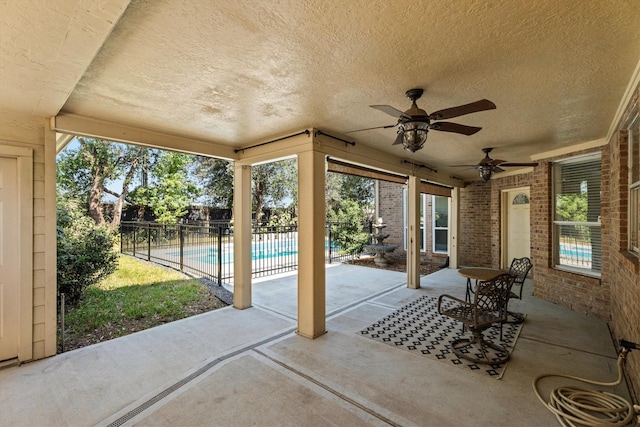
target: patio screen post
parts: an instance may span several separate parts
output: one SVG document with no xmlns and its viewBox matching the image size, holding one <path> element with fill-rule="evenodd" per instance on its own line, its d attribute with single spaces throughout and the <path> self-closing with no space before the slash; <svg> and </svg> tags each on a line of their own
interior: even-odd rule
<svg viewBox="0 0 640 427">
<path fill-rule="evenodd" d="M 234 307 L 238 309 L 245 309 L 251 307 L 252 270 L 251 248 L 252 244 L 252 229 L 251 212 L 252 208 L 251 173 L 251 166 L 235 162 L 234 165 L 234 215 L 233 250 L 234 286 L 233 291 L 234 297 Z"/>
<path fill-rule="evenodd" d="M 298 154 L 298 205 L 299 209 L 298 264 L 298 334 L 308 338 L 315 338 L 326 333 L 326 292 L 325 251 L 326 220 L 325 193 L 325 171 L 326 157 L 323 153 L 311 150 Z"/>
<path fill-rule="evenodd" d="M 416 289 L 420 288 L 420 197 L 420 178 L 410 175 L 408 180 L 407 195 L 407 217 L 408 221 L 407 234 L 407 288 Z"/>
<path fill-rule="evenodd" d="M 179 247 L 179 257 L 180 271 L 183 271 L 184 251 L 184 238 L 182 225 L 178 224 Z"/>
<path fill-rule="evenodd" d="M 332 226 L 330 222 L 328 225 L 328 236 L 329 243 L 328 241 L 329 249 L 328 247 L 329 255 L 329 262 L 331 265 L 332 261 Z"/>
<path fill-rule="evenodd" d="M 222 240 L 223 230 L 222 226 L 219 226 L 217 235 L 218 239 L 217 252 L 218 257 L 217 262 L 218 267 L 217 276 L 218 285 L 221 285 L 222 275 L 222 259 L 223 255 L 222 250 Z"/>
</svg>

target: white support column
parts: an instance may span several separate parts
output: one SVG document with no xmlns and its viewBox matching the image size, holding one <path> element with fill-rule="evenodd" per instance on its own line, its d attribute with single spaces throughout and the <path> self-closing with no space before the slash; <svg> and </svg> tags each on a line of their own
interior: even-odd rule
<svg viewBox="0 0 640 427">
<path fill-rule="evenodd" d="M 251 307 L 252 273 L 251 242 L 252 226 L 251 215 L 252 209 L 251 190 L 251 165 L 243 165 L 236 162 L 234 166 L 234 232 L 233 236 L 234 248 L 234 307 L 238 309 L 243 309 Z"/>
<path fill-rule="evenodd" d="M 459 187 L 454 187 L 451 192 L 449 212 L 449 268 L 457 269 L 458 265 L 459 247 L 458 243 L 459 239 L 459 223 L 460 189 Z"/>
<path fill-rule="evenodd" d="M 420 288 L 420 180 L 415 176 L 410 175 L 408 180 L 407 193 L 407 261 L 407 288 L 416 289 Z"/>
<path fill-rule="evenodd" d="M 298 334 L 308 338 L 315 338 L 326 333 L 325 256 L 325 156 L 322 152 L 308 151 L 298 155 L 298 204 L 299 208 L 298 247 Z"/>
</svg>

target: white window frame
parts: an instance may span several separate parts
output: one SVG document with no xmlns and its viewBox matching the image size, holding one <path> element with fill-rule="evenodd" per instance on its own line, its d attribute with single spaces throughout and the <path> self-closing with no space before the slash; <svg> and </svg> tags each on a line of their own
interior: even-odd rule
<svg viewBox="0 0 640 427">
<path fill-rule="evenodd" d="M 629 208 L 628 215 L 629 221 L 628 223 L 629 227 L 628 250 L 637 256 L 640 256 L 640 172 L 639 174 L 640 166 L 640 115 L 635 107 L 635 114 L 633 114 L 628 127 L 628 151 L 629 155 L 628 168 L 628 192 Z M 632 176 L 635 169 L 636 177 Z"/>
<path fill-rule="evenodd" d="M 450 205 L 450 198 L 445 196 L 440 196 L 432 195 L 431 203 L 432 209 L 432 253 L 437 254 L 448 254 L 449 244 L 449 235 Z M 436 199 L 439 198 L 447 199 L 447 227 L 436 227 L 436 207 Z M 446 251 L 436 250 L 436 230 L 446 230 L 447 234 L 447 247 Z"/>
<path fill-rule="evenodd" d="M 554 163 L 553 172 L 552 201 L 553 209 L 552 213 L 553 217 L 553 256 L 555 268 L 559 270 L 563 270 L 592 277 L 601 277 L 600 271 L 589 268 L 573 265 L 560 264 L 561 243 L 560 245 L 560 234 L 559 230 L 561 226 L 573 225 L 574 226 L 583 226 L 601 229 L 600 215 L 597 222 L 591 221 L 584 222 L 574 221 L 566 221 L 556 220 L 556 213 L 557 189 L 559 177 L 557 174 L 560 166 L 564 165 L 597 161 L 601 161 L 601 156 L 600 153 L 585 155 L 561 160 Z"/>
</svg>

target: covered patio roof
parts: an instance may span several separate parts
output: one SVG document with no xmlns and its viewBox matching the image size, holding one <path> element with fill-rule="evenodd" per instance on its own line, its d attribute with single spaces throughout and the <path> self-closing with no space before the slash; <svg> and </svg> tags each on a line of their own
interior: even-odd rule
<svg viewBox="0 0 640 427">
<path fill-rule="evenodd" d="M 237 159 L 235 149 L 312 127 L 340 135 L 357 129 L 396 124 L 396 119 L 368 106 L 377 104 L 390 105 L 404 112 L 411 105 L 404 92 L 415 87 L 426 89 L 417 105 L 430 112 L 488 98 L 498 108 L 450 120 L 484 129 L 472 136 L 431 130 L 425 148 L 411 155 L 394 142 L 396 128 L 380 129 L 349 134 L 360 146 L 428 165 L 448 178 L 452 174 L 466 180 L 477 179 L 476 171 L 450 167 L 455 164 L 476 164 L 482 157 L 482 147 L 495 147 L 494 156 L 513 162 L 529 162 L 534 155 L 583 143 L 605 144 L 624 103 L 625 92 L 640 58 L 640 4 L 633 0 L 597 0 L 586 2 L 543 0 L 532 2 L 458 0 L 445 4 L 412 0 L 375 2 L 330 0 L 269 2 L 239 1 L 234 2 L 114 0 L 81 4 L 73 0 L 46 2 L 27 0 L 3 5 L 0 16 L 2 80 L 0 111 L 44 117 L 58 117 L 51 125 L 61 131 L 105 137 Z"/>
</svg>

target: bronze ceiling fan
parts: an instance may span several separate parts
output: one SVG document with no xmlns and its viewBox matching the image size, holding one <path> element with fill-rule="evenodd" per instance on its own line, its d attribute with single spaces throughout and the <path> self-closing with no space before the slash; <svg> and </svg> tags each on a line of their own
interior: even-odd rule
<svg viewBox="0 0 640 427">
<path fill-rule="evenodd" d="M 502 172 L 504 171 L 503 167 L 534 167 L 538 165 L 538 163 L 532 162 L 519 163 L 513 162 L 508 162 L 504 160 L 490 158 L 489 153 L 494 149 L 489 147 L 481 149 L 485 153 L 485 157 L 476 165 L 452 165 L 452 167 L 468 167 L 478 169 L 481 177 L 485 182 L 490 180 L 491 177 L 494 172 Z"/>
<path fill-rule="evenodd" d="M 411 108 L 404 112 L 388 105 L 371 105 L 371 107 L 397 118 L 398 122 L 396 124 L 356 130 L 347 133 L 376 129 L 398 127 L 396 140 L 393 145 L 402 144 L 406 150 L 414 152 L 422 148 L 427 138 L 428 131 L 433 130 L 457 133 L 465 135 L 472 135 L 480 131 L 481 127 L 468 126 L 450 122 L 442 122 L 438 120 L 448 119 L 472 113 L 496 108 L 494 103 L 486 99 L 450 108 L 439 110 L 430 114 L 417 106 L 416 102 L 424 92 L 422 88 L 409 89 L 405 94 L 412 103 Z"/>
</svg>

